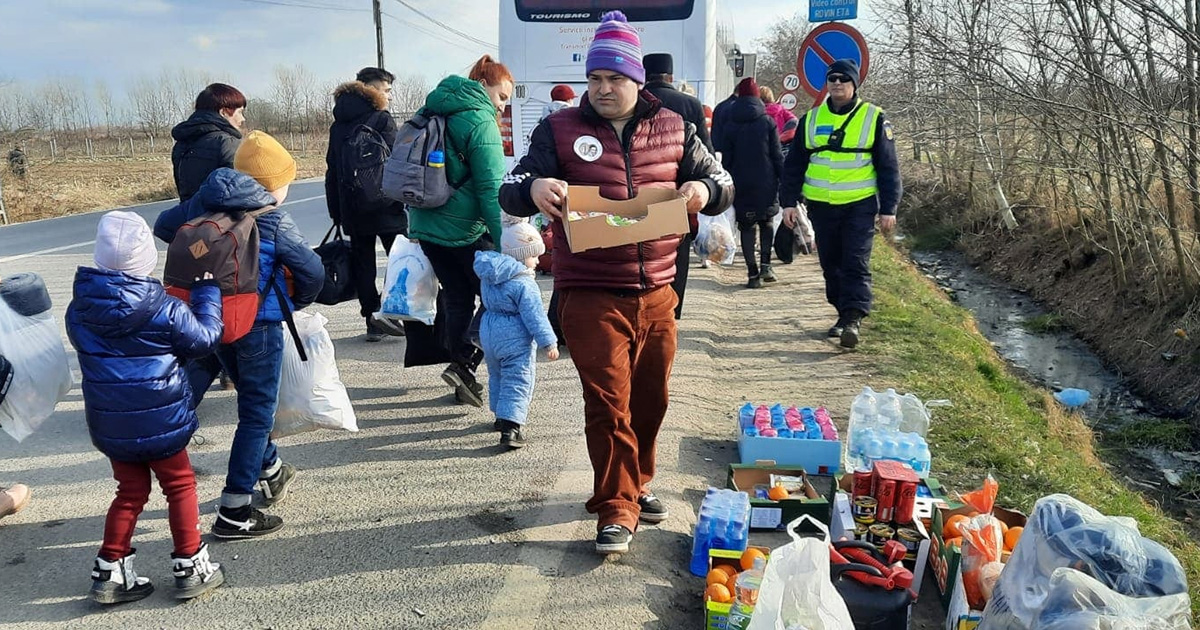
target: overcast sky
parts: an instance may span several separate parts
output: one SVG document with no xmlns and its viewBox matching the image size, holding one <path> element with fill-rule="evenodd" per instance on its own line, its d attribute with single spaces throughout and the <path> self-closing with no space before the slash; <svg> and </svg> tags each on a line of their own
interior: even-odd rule
<svg viewBox="0 0 1200 630">
<path fill-rule="evenodd" d="M 374 65 L 375 45 L 370 0 L 0 0 L 0 76 L 33 82 L 50 77 L 76 77 L 89 83 L 104 78 L 118 94 L 136 76 L 156 74 L 165 66 L 200 69 L 253 93 L 267 89 L 274 66 L 303 64 L 323 81 L 347 77 L 361 66 Z M 464 72 L 486 49 L 439 27 L 394 0 L 383 0 L 386 56 L 388 68 L 397 73 L 421 73 L 432 82 L 447 74 Z M 410 4 L 453 27 L 487 42 L 498 42 L 498 0 L 406 0 Z M 737 40 L 746 51 L 772 23 L 807 7 L 802 0 L 722 0 L 722 20 L 733 24 Z M 341 8 L 337 10 L 311 8 L 318 5 Z"/>
</svg>

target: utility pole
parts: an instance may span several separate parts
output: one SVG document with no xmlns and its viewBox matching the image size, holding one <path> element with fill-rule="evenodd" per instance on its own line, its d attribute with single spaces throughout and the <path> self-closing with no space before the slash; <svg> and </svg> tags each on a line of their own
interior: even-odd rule
<svg viewBox="0 0 1200 630">
<path fill-rule="evenodd" d="M 372 0 L 377 44 L 377 65 L 380 69 L 384 69 L 384 59 L 383 38 L 382 21 L 381 0 Z"/>
</svg>

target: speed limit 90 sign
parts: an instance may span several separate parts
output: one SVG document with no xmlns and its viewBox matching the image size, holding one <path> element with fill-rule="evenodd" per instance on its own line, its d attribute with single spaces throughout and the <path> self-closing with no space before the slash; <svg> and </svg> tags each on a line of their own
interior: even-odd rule
<svg viewBox="0 0 1200 630">
<path fill-rule="evenodd" d="M 796 74 L 788 74 L 784 79 L 783 84 L 784 90 L 790 92 L 799 88 L 801 84 L 800 77 Z"/>
</svg>

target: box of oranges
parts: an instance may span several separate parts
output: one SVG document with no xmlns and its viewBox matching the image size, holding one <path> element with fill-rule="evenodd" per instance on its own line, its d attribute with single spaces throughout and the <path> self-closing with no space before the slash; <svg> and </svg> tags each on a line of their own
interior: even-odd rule
<svg viewBox="0 0 1200 630">
<path fill-rule="evenodd" d="M 727 630 L 728 620 L 736 594 L 735 585 L 738 576 L 744 571 L 752 568 L 755 558 L 769 559 L 770 550 L 764 547 L 749 546 L 745 551 L 711 549 L 709 553 L 709 566 L 704 594 L 706 630 Z"/>
<path fill-rule="evenodd" d="M 941 506 L 934 509 L 931 546 L 929 557 L 930 566 L 934 573 L 943 604 L 949 606 L 961 559 L 961 539 L 957 529 L 958 523 L 964 523 L 979 513 L 969 506 L 964 506 L 952 509 Z M 1000 523 L 1005 542 L 1002 560 L 1006 562 L 1021 535 L 1028 517 L 1019 512 L 998 507 L 993 509 L 992 514 Z"/>
<path fill-rule="evenodd" d="M 749 493 L 751 509 L 750 528 L 760 530 L 781 530 L 789 523 L 803 515 L 808 515 L 825 524 L 830 523 L 837 486 L 835 478 L 828 475 L 810 475 L 802 467 L 788 466 L 779 466 L 769 460 L 752 465 L 734 464 L 729 465 L 727 484 L 728 489 Z"/>
</svg>

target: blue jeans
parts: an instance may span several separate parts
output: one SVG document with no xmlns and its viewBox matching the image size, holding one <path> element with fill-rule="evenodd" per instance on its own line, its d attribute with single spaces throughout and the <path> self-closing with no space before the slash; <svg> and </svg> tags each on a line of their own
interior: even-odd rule
<svg viewBox="0 0 1200 630">
<path fill-rule="evenodd" d="M 222 367 L 237 389 L 238 422 L 230 452 L 226 483 L 221 499 L 222 507 L 240 507 L 250 504 L 256 482 L 274 473 L 279 467 L 277 447 L 270 437 L 277 405 L 282 364 L 283 346 L 282 325 L 278 322 L 258 322 L 245 336 L 230 344 L 220 346 L 215 354 L 204 359 L 189 362 L 187 368 L 189 381 L 193 391 L 193 407 L 198 404 Z"/>
</svg>

